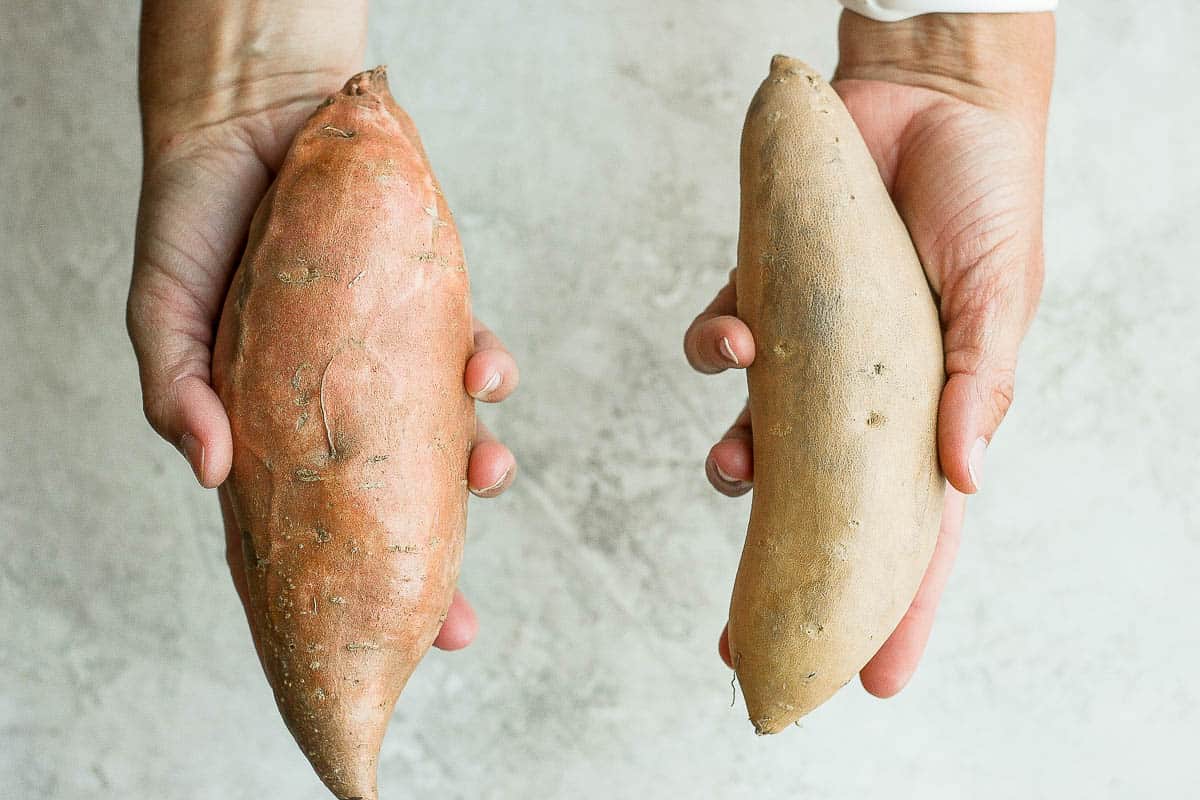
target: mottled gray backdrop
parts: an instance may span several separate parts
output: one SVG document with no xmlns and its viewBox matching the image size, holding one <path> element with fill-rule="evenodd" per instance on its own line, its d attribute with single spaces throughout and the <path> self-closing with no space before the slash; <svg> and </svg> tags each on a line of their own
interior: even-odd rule
<svg viewBox="0 0 1200 800">
<path fill-rule="evenodd" d="M 1043 308 L 1023 350 L 1016 404 L 990 452 L 985 493 L 970 504 L 962 553 L 921 672 L 898 699 L 877 702 L 853 684 L 790 733 L 756 739 L 715 652 L 750 502 L 720 498 L 705 485 L 702 458 L 743 402 L 742 377 L 692 375 L 679 352 L 682 331 L 732 266 L 737 228 L 737 142 L 744 107 L 776 50 L 833 68 L 837 9 L 833 1 L 424 3 L 376 1 L 368 62 L 389 62 L 395 92 L 419 124 L 466 241 L 478 311 L 503 335 L 523 365 L 522 389 L 505 407 L 481 412 L 515 450 L 523 472 L 501 501 L 473 502 L 462 584 L 479 609 L 482 633 L 467 652 L 429 655 L 401 700 L 382 754 L 381 787 L 386 798 L 1092 798 L 1180 797 L 1199 791 L 1194 754 L 1200 722 L 1200 477 L 1200 348 L 1195 300 L 1200 292 L 1200 112 L 1193 3 L 1065 2 L 1059 16 L 1060 56 L 1049 149 L 1046 282 Z M 136 8 L 131 2 L 0 3 L 0 671 L 0 795 L 6 798 L 324 799 L 325 794 L 277 717 L 224 564 L 215 495 L 196 486 L 182 459 L 144 424 L 123 318 L 140 164 L 134 69 Z"/>
</svg>

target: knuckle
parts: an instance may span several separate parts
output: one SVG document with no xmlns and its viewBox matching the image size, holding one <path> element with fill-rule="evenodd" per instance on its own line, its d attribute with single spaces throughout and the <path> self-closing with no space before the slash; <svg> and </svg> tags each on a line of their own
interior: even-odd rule
<svg viewBox="0 0 1200 800">
<path fill-rule="evenodd" d="M 167 438 L 168 417 L 165 408 L 165 403 L 159 393 L 149 388 L 143 388 L 142 411 L 147 422 L 161 437 Z"/>
<path fill-rule="evenodd" d="M 710 370 L 702 353 L 698 338 L 693 327 L 685 336 L 684 345 L 684 353 L 688 364 L 695 370 L 707 374 Z"/>
<path fill-rule="evenodd" d="M 505 398 L 515 391 L 520 382 L 520 370 L 514 359 L 510 358 L 506 365 L 500 388 L 502 391 L 502 398 Z"/>
<path fill-rule="evenodd" d="M 186 380 L 199 380 L 207 383 L 205 365 L 195 358 L 186 357 L 154 365 L 143 364 L 142 375 L 142 409 L 147 422 L 159 435 L 176 445 L 173 438 L 181 423 L 180 391 Z"/>
<path fill-rule="evenodd" d="M 135 350 L 140 346 L 147 327 L 147 322 L 155 305 L 154 301 L 135 276 L 126 302 L 125 315 L 126 332 Z"/>
<path fill-rule="evenodd" d="M 1013 369 L 1001 369 L 993 372 L 987 399 L 992 414 L 997 423 L 1004 418 L 1013 403 L 1015 390 L 1015 373 Z"/>
<path fill-rule="evenodd" d="M 135 310 L 135 301 L 134 296 L 132 293 L 126 303 L 124 320 L 126 335 L 132 345 L 136 346 L 137 332 L 136 334 L 137 320 L 137 314 Z"/>
<path fill-rule="evenodd" d="M 942 312 L 945 319 L 946 333 L 949 348 L 980 351 L 985 350 L 989 339 L 994 335 L 996 325 L 1006 322 L 1012 308 L 1011 295 L 1002 277 L 994 276 L 981 280 L 968 290 L 955 292 L 943 298 Z"/>
<path fill-rule="evenodd" d="M 692 323 L 685 331 L 682 342 L 682 347 L 685 357 L 689 364 L 694 367 L 691 343 L 692 337 L 692 332 L 696 323 Z"/>
</svg>

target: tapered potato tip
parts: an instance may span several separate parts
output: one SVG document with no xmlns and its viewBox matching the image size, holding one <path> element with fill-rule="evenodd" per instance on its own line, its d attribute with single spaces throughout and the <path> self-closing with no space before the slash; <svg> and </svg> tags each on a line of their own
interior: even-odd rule
<svg viewBox="0 0 1200 800">
<path fill-rule="evenodd" d="M 340 93 L 344 95 L 353 96 L 368 94 L 375 94 L 390 97 L 390 91 L 388 82 L 386 65 L 380 65 L 375 68 L 358 73 L 347 80 Z"/>
<path fill-rule="evenodd" d="M 338 800 L 378 800 L 376 769 L 376 763 L 373 759 L 369 764 L 365 763 L 357 765 L 347 774 L 334 779 L 324 781 L 326 785 Z"/>
<path fill-rule="evenodd" d="M 377 779 L 378 754 L 391 712 L 382 715 L 377 702 L 373 703 L 364 700 L 362 710 L 349 705 L 338 708 L 336 717 L 317 720 L 287 719 L 300 746 L 324 784 L 340 800 L 378 800 Z"/>
<path fill-rule="evenodd" d="M 819 93 L 831 95 L 838 100 L 840 107 L 840 98 L 836 94 L 821 72 L 800 59 L 781 54 L 777 54 L 772 57 L 770 65 L 768 79 L 759 90 L 760 95 L 773 90 L 787 92 L 793 91 L 790 87 L 784 87 L 788 75 L 804 76 L 808 81 L 810 87 Z"/>
<path fill-rule="evenodd" d="M 385 64 L 352 76 L 339 92 L 330 96 L 317 110 L 312 118 L 330 122 L 348 120 L 346 114 L 363 105 L 372 106 L 372 100 L 379 103 L 398 123 L 403 134 L 420 155 L 428 168 L 428 158 L 416 128 L 409 116 L 398 104 L 390 91 Z M 445 202 L 439 198 L 439 207 Z"/>
<path fill-rule="evenodd" d="M 862 666 L 855 660 L 843 658 L 829 660 L 827 653 L 822 659 L 821 674 L 797 674 L 794 670 L 781 673 L 777 666 L 788 661 L 780 649 L 773 652 L 740 650 L 742 672 L 738 672 L 738 684 L 742 692 L 749 719 L 757 735 L 769 735 L 781 732 L 828 700 L 848 681 L 846 677 L 855 675 Z"/>
<path fill-rule="evenodd" d="M 778 701 L 779 691 L 777 687 L 769 685 L 757 686 L 752 683 L 748 686 L 742 684 L 739 678 L 749 718 L 756 734 L 760 736 L 780 733 L 829 699 L 841 687 L 824 688 L 817 693 L 805 695 L 799 703 L 792 704 L 790 708 L 782 709 Z"/>
<path fill-rule="evenodd" d="M 809 65 L 801 60 L 781 54 L 777 54 L 772 57 L 770 67 L 770 71 L 785 70 L 793 67 L 802 69 L 809 72 L 813 71 Z"/>
</svg>

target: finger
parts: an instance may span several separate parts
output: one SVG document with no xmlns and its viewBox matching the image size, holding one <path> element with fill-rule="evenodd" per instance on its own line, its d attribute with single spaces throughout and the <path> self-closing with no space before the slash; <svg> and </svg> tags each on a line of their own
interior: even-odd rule
<svg viewBox="0 0 1200 800">
<path fill-rule="evenodd" d="M 464 374 L 464 384 L 469 394 L 476 399 L 486 402 L 498 402 L 503 400 L 515 390 L 519 381 L 519 370 L 515 360 L 497 336 L 476 319 L 474 335 L 475 351 L 467 363 Z"/>
<path fill-rule="evenodd" d="M 914 674 L 929 638 L 939 602 L 952 568 L 959 545 L 965 505 L 965 496 L 948 486 L 938 541 L 922 582 L 908 610 L 895 630 L 876 654 L 860 672 L 860 679 L 865 689 L 875 697 L 888 698 L 900 692 Z"/>
<path fill-rule="evenodd" d="M 1019 347 L 1034 310 L 1040 289 L 1041 255 L 1029 257 L 1036 263 L 1028 270 L 1008 255 L 997 255 L 965 271 L 945 271 L 957 279 L 944 281 L 941 308 L 947 380 L 942 392 L 938 418 L 939 459 L 948 481 L 963 494 L 978 492 L 983 474 L 983 462 L 987 447 L 1013 401 L 1015 372 Z"/>
<path fill-rule="evenodd" d="M 723 287 L 705 310 L 695 318 L 685 334 L 684 349 L 689 364 L 698 371 L 707 374 L 717 373 L 730 368 L 743 368 L 749 366 L 755 358 L 755 347 L 752 332 L 736 315 L 736 291 L 733 271 L 729 282 Z"/>
<path fill-rule="evenodd" d="M 463 649 L 471 643 L 478 631 L 478 621 L 474 611 L 462 593 L 456 589 L 454 596 L 441 628 L 433 644 L 437 648 L 447 651 Z"/>
<path fill-rule="evenodd" d="M 477 421 L 477 430 L 476 441 L 469 458 L 468 469 L 468 486 L 471 492 L 477 496 L 484 498 L 496 497 L 505 491 L 511 484 L 515 477 L 516 467 L 515 457 L 507 447 L 498 441 L 482 421 Z"/>
<path fill-rule="evenodd" d="M 229 422 L 223 405 L 209 383 L 211 356 L 208 343 L 178 328 L 180 321 L 169 317 L 166 309 L 149 307 L 141 300 L 131 298 L 129 310 L 129 330 L 139 365 L 144 411 L 147 420 L 158 434 L 176 447 L 188 461 L 197 480 L 207 489 L 222 484 L 229 471 L 232 458 L 232 442 Z"/>
<path fill-rule="evenodd" d="M 737 317 L 722 315 L 696 322 L 689 329 L 685 339 L 685 351 L 689 364 L 698 371 L 705 374 L 715 374 L 731 368 L 745 368 L 753 362 L 755 355 L 754 341 L 748 326 Z"/>
<path fill-rule="evenodd" d="M 706 464 L 706 474 L 713 487 L 723 494 L 734 498 L 745 494 L 753 487 L 753 463 L 752 446 L 750 440 L 727 439 L 717 443 L 710 451 Z"/>
<path fill-rule="evenodd" d="M 986 452 L 992 437 L 1012 402 L 1014 386 L 1012 366 L 987 369 L 979 373 L 950 374 L 942 391 L 938 412 L 938 451 L 943 471 L 952 485 L 961 492 L 972 494 L 980 489 Z"/>
<path fill-rule="evenodd" d="M 752 488 L 753 474 L 753 455 L 749 408 L 747 406 L 721 440 L 713 446 L 706 461 L 706 474 L 711 484 L 721 493 L 731 497 L 743 495 Z"/>
</svg>

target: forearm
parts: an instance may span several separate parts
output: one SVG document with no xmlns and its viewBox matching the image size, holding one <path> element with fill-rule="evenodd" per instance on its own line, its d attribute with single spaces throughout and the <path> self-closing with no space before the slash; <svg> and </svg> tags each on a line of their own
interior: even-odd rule
<svg viewBox="0 0 1200 800">
<path fill-rule="evenodd" d="M 878 22 L 845 10 L 839 24 L 839 63 L 835 79 L 878 80 L 930 88 L 981 106 L 1026 112 L 1032 120 L 1045 120 L 1053 75 L 1055 30 L 1053 13 L 970 14 L 954 13 L 927 14 L 895 22 Z"/>
<path fill-rule="evenodd" d="M 142 10 L 139 57 L 139 91 L 147 148 L 152 149 L 166 137 L 221 121 L 291 105 L 310 110 L 315 99 L 335 90 L 359 67 L 365 46 L 367 0 L 317 0 L 300 4 L 274 0 L 145 0 Z"/>
</svg>

